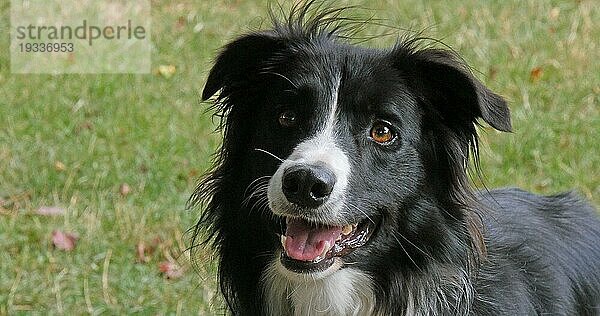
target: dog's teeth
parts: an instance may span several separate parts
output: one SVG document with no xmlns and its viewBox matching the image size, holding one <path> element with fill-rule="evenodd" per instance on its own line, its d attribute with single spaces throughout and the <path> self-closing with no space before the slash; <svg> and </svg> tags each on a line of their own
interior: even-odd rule
<svg viewBox="0 0 600 316">
<path fill-rule="evenodd" d="M 353 225 L 348 224 L 348 225 L 343 226 L 342 230 L 342 234 L 345 235 L 347 235 L 352 232 L 353 229 Z"/>
<path fill-rule="evenodd" d="M 325 241 L 325 246 L 322 252 L 319 257 L 321 258 L 325 258 L 325 257 L 327 253 L 331 248 L 331 245 L 329 241 Z"/>
<path fill-rule="evenodd" d="M 281 235 L 280 242 L 281 240 L 281 244 L 284 250 L 287 250 L 285 249 L 286 247 L 286 242 L 287 236 L 283 235 Z"/>
</svg>

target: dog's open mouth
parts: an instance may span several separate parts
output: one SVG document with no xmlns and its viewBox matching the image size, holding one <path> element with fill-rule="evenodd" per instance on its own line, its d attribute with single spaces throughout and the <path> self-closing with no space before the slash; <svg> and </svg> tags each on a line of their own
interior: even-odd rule
<svg viewBox="0 0 600 316">
<path fill-rule="evenodd" d="M 359 223 L 342 226 L 335 226 L 311 223 L 302 219 L 288 217 L 286 220 L 286 226 L 285 233 L 281 235 L 281 242 L 283 249 L 281 256 L 281 263 L 288 269 L 297 273 L 310 273 L 323 271 L 330 267 L 334 262 L 334 257 L 342 257 L 350 253 L 354 250 L 366 244 L 373 232 L 375 225 L 370 220 L 366 220 Z"/>
</svg>

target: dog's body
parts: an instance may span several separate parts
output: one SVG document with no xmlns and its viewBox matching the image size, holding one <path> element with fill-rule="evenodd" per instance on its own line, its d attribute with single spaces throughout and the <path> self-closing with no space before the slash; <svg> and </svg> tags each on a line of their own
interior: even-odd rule
<svg viewBox="0 0 600 316">
<path fill-rule="evenodd" d="M 391 50 L 378 50 L 352 46 L 339 40 L 337 30 L 345 26 L 326 16 L 338 16 L 341 10 L 333 10 L 307 18 L 308 6 L 298 8 L 286 22 L 275 22 L 274 30 L 242 36 L 225 47 L 211 72 L 203 93 L 203 100 L 220 91 L 217 107 L 224 118 L 224 140 L 214 169 L 198 188 L 191 202 L 209 201 L 195 232 L 206 231 L 218 252 L 221 290 L 233 315 L 491 315 L 600 315 L 600 223 L 592 207 L 569 193 L 545 198 L 515 189 L 476 193 L 470 189 L 467 173 L 469 149 L 477 160 L 476 120 L 480 118 L 501 132 L 511 130 L 509 111 L 504 100 L 477 81 L 452 53 L 437 49 L 417 49 L 415 40 L 403 41 Z"/>
</svg>

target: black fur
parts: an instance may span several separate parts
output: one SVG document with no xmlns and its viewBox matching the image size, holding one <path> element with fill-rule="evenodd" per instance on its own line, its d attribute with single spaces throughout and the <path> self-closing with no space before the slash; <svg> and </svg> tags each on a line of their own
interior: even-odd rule
<svg viewBox="0 0 600 316">
<path fill-rule="evenodd" d="M 381 50 L 350 45 L 341 38 L 340 30 L 350 28 L 340 16 L 344 9 L 324 9 L 311 15 L 312 1 L 304 6 L 297 6 L 287 20 L 274 20 L 274 29 L 242 36 L 224 47 L 211 71 L 202 95 L 205 100 L 220 91 L 215 103 L 216 111 L 222 118 L 223 143 L 217 154 L 214 168 L 200 184 L 190 202 L 194 204 L 205 202 L 202 216 L 195 229 L 194 245 L 200 238 L 210 242 L 218 254 L 220 286 L 230 312 L 236 315 L 259 315 L 265 313 L 260 278 L 280 243 L 276 234 L 279 224 L 266 205 L 265 196 L 247 196 L 254 180 L 274 173 L 279 164 L 278 160 L 254 149 L 259 148 L 285 159 L 297 144 L 317 131 L 326 112 L 322 102 L 336 73 L 342 74 L 339 102 L 341 112 L 337 141 L 351 160 L 352 172 L 347 198 L 370 217 L 381 219 L 379 228 L 369 242 L 345 258 L 356 268 L 366 272 L 374 279 L 377 310 L 385 314 L 404 315 L 411 301 L 417 303 L 412 309 L 416 314 L 449 315 L 600 315 L 600 223 L 593 207 L 572 194 L 543 197 L 512 188 L 475 193 L 469 184 L 466 168 L 469 156 L 477 161 L 477 120 L 481 119 L 499 131 L 511 131 L 509 110 L 504 100 L 486 88 L 451 51 L 432 48 L 419 48 L 419 39 L 401 40 L 393 49 Z M 374 117 L 382 118 L 396 125 L 399 140 L 386 148 L 369 143 L 364 136 Z M 280 108 L 294 108 L 300 115 L 299 128 L 291 130 L 279 130 L 275 118 Z"/>
</svg>

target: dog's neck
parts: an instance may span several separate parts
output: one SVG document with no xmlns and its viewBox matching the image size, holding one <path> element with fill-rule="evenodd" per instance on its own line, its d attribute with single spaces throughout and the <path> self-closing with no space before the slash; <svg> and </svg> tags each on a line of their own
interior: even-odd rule
<svg viewBox="0 0 600 316">
<path fill-rule="evenodd" d="M 471 281 L 466 271 L 457 271 L 451 274 L 445 274 L 451 271 L 441 272 L 436 279 L 422 276 L 418 277 L 401 277 L 397 280 L 389 281 L 403 286 L 396 287 L 395 293 L 387 293 L 387 299 L 375 299 L 374 284 L 371 278 L 365 273 L 353 268 L 345 268 L 324 279 L 312 280 L 291 280 L 278 271 L 273 264 L 265 272 L 262 283 L 264 306 L 267 315 L 291 315 L 295 316 L 306 315 L 355 315 L 359 316 L 376 315 L 404 315 L 408 316 L 427 315 L 438 315 L 444 311 L 453 310 L 458 315 L 468 315 L 473 301 L 473 290 Z"/>
<path fill-rule="evenodd" d="M 355 315 L 366 316 L 375 314 L 375 299 L 370 278 L 364 273 L 352 268 L 345 268 L 323 279 L 307 280 L 296 280 L 288 278 L 277 269 L 276 263 L 272 263 L 266 270 L 263 278 L 264 304 L 267 314 L 272 316 L 279 315 L 292 315 L 296 316 L 307 315 Z"/>
</svg>

